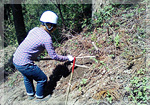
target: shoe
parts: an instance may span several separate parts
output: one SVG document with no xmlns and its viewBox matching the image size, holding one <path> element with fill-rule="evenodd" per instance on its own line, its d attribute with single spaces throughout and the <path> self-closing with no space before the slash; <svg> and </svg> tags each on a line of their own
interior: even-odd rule
<svg viewBox="0 0 150 105">
<path fill-rule="evenodd" d="M 35 98 L 34 95 L 28 95 L 28 99 L 31 100 Z"/>
<path fill-rule="evenodd" d="M 34 101 L 39 102 L 44 101 L 48 101 L 51 96 L 52 95 L 47 95 L 46 97 L 40 98 L 36 98 L 36 100 Z"/>
</svg>

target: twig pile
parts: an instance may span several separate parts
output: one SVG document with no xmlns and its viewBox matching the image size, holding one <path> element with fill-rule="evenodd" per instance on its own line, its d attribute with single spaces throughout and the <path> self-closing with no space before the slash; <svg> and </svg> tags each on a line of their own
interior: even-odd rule
<svg viewBox="0 0 150 105">
<path fill-rule="evenodd" d="M 85 64 L 90 61 L 91 63 L 92 64 L 88 65 L 89 69 L 85 70 L 83 75 L 81 76 L 83 77 L 74 77 L 74 82 L 72 86 L 72 92 L 76 90 L 78 94 L 77 94 L 72 97 L 75 97 L 73 98 L 86 96 L 86 98 L 90 98 L 92 97 L 95 99 L 105 98 L 110 95 L 114 101 L 124 97 L 126 90 L 123 89 L 130 84 L 129 83 L 130 79 L 134 77 L 141 68 L 145 68 L 145 46 L 144 48 L 145 42 L 145 32 L 144 21 L 145 11 L 141 12 L 143 13 L 138 13 L 138 11 L 133 8 L 128 11 L 124 10 L 119 14 L 114 15 L 111 21 L 114 21 L 114 26 L 109 26 L 101 28 L 95 28 L 93 33 L 91 33 L 91 35 L 87 37 L 83 37 L 83 35 L 77 35 L 79 36 L 73 38 L 66 43 L 61 49 L 63 49 L 64 50 L 60 52 L 67 52 L 75 56 L 88 56 L 86 55 L 93 56 L 91 55 L 96 56 L 98 57 L 95 59 L 90 59 L 89 61 L 86 59 L 79 60 L 78 63 Z M 64 85 L 60 84 L 57 89 L 59 90 L 60 89 L 65 91 L 66 90 L 61 88 L 67 88 L 66 83 Z M 84 79 L 87 81 L 83 84 L 81 84 L 82 79 Z M 131 13 L 135 14 L 132 16 L 128 16 L 126 15 L 130 13 Z M 64 91 L 59 91 L 62 92 Z"/>
</svg>

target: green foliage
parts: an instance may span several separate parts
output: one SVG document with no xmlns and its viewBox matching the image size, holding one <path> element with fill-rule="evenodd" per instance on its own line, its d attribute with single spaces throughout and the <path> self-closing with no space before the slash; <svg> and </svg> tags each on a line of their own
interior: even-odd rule
<svg viewBox="0 0 150 105">
<path fill-rule="evenodd" d="M 43 58 L 48 55 L 48 53 L 45 49 L 39 56 L 41 58 Z"/>
<path fill-rule="evenodd" d="M 95 58 L 90 58 L 92 59 L 96 62 L 94 63 L 100 63 L 98 62 L 100 61 Z"/>
<path fill-rule="evenodd" d="M 40 20 L 40 17 L 44 11 L 49 10 L 53 10 L 51 11 L 57 12 L 56 9 L 56 7 L 54 5 L 50 4 L 22 4 L 22 6 L 23 10 L 22 10 L 24 18 L 24 22 L 26 27 L 26 30 L 27 32 L 33 28 L 38 26 L 42 23 L 38 20 Z"/>
<path fill-rule="evenodd" d="M 149 86 L 150 88 L 150 86 L 147 85 L 150 79 L 150 78 L 146 77 L 142 77 L 134 76 L 136 77 L 132 77 L 134 78 L 130 80 L 131 86 L 132 87 L 126 87 L 125 89 L 130 93 L 129 98 L 129 99 L 134 100 L 132 101 L 136 104 L 137 104 L 141 105 L 138 103 L 146 103 L 149 99 L 150 101 L 150 97 L 147 95 L 149 95 L 148 91 L 150 90 Z M 140 75 L 144 75 L 145 74 L 145 70 L 141 69 L 140 69 L 137 74 Z"/>
<path fill-rule="evenodd" d="M 82 85 L 85 85 L 87 83 L 87 79 L 81 79 L 83 80 L 79 83 Z"/>
<path fill-rule="evenodd" d="M 17 46 L 18 45 L 17 40 L 15 33 L 15 28 L 13 24 L 11 22 L 13 21 L 4 21 L 5 24 L 4 29 L 5 27 L 4 32 L 4 47 L 8 46 L 9 45 L 13 45 Z"/>
<path fill-rule="evenodd" d="M 79 91 L 82 91 L 82 86 L 86 85 L 87 81 L 87 79 L 83 78 L 81 82 L 80 81 Z"/>
<path fill-rule="evenodd" d="M 106 98 L 109 103 L 112 103 L 112 99 L 113 101 L 111 94 L 110 95 L 109 91 L 107 91 L 107 95 Z"/>
<path fill-rule="evenodd" d="M 114 39 L 115 43 L 115 46 L 118 47 L 119 45 L 119 35 L 117 34 Z"/>
<path fill-rule="evenodd" d="M 13 76 L 15 77 L 11 77 L 8 79 L 10 79 L 8 83 L 9 86 L 12 87 L 13 87 L 15 82 L 17 79 L 18 73 L 17 73 Z"/>
<path fill-rule="evenodd" d="M 40 4 L 34 3 L 36 4 L 22 4 L 22 9 L 24 20 L 25 25 L 26 29 L 26 32 L 29 32 L 32 28 L 37 27 L 41 24 L 40 19 L 41 14 L 45 11 L 48 10 L 54 11 L 59 17 L 58 20 L 58 28 L 52 36 L 53 38 L 53 42 L 60 43 L 63 37 L 61 34 L 64 27 L 63 26 L 62 18 L 60 16 L 60 12 L 58 8 L 55 6 L 58 4 Z M 69 31 L 72 33 L 80 32 L 82 29 L 82 25 L 85 26 L 85 24 L 89 24 L 90 22 L 89 16 L 90 18 L 91 16 L 91 12 L 90 14 L 88 13 L 92 11 L 91 10 L 91 4 L 61 4 L 60 7 L 63 17 L 65 26 L 68 32 Z M 10 9 L 8 16 L 9 14 L 9 19 L 7 20 L 5 20 L 4 25 L 5 31 L 4 29 L 5 41 L 5 45 L 16 45 L 17 41 L 16 35 L 15 32 L 15 27 L 14 27 L 12 11 Z"/>
<path fill-rule="evenodd" d="M 114 12 L 114 7 L 112 5 L 109 5 L 105 6 L 105 7 L 100 9 L 99 11 L 94 14 L 94 16 L 97 18 L 92 22 L 95 22 L 93 23 L 97 25 L 101 24 L 101 26 L 105 24 L 105 25 L 109 25 L 111 23 L 107 23 L 106 21 L 111 19 L 112 16 Z M 105 22 L 104 23 L 104 24 L 101 23 Z"/>
<path fill-rule="evenodd" d="M 63 4 L 65 5 L 61 5 L 61 10 L 63 14 L 63 19 L 64 17 L 65 24 L 68 30 L 69 29 L 73 34 L 74 30 L 76 32 L 80 32 L 82 29 L 84 27 L 88 24 L 90 23 L 91 11 L 91 4 L 83 5 L 85 4 Z"/>
<path fill-rule="evenodd" d="M 15 28 L 13 20 L 12 11 L 10 8 L 10 5 L 4 5 L 4 8 L 8 8 L 8 11 L 5 10 L 6 13 L 4 19 L 5 19 L 4 22 L 4 47 L 7 47 L 9 45 L 15 45 L 16 47 L 17 43 L 17 39 L 15 33 L 16 35 L 15 30 Z"/>
</svg>

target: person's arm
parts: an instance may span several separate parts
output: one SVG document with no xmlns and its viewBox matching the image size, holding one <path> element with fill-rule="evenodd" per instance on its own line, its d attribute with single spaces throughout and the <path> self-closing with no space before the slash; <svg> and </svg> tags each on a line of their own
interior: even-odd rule
<svg viewBox="0 0 150 105">
<path fill-rule="evenodd" d="M 55 60 L 62 61 L 70 60 L 69 59 L 67 56 L 58 55 L 55 51 L 53 46 L 52 39 L 50 38 L 46 39 L 45 40 L 44 45 L 50 57 L 51 58 Z"/>
</svg>

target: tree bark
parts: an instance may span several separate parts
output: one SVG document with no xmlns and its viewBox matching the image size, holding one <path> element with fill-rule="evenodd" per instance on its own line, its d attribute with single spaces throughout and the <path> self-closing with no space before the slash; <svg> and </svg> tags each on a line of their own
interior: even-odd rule
<svg viewBox="0 0 150 105">
<path fill-rule="evenodd" d="M 60 4 L 58 4 L 57 7 L 60 13 L 60 14 L 62 21 L 64 30 L 65 28 L 66 30 L 66 28 L 63 16 L 61 11 Z"/>
<path fill-rule="evenodd" d="M 2 18 L 0 18 L 0 50 L 3 49 L 4 45 L 4 39 L 3 26 L 4 24 L 3 23 L 4 19 Z M 4 14 L 4 8 L 1 4 L 0 8 L 0 12 L 1 10 L 0 15 L 1 16 L 5 15 Z"/>
<path fill-rule="evenodd" d="M 93 20 L 97 18 L 97 17 L 94 16 L 94 14 L 99 12 L 100 9 L 103 9 L 104 6 L 108 4 L 109 4 L 109 0 L 92 0 L 92 18 Z"/>
<path fill-rule="evenodd" d="M 13 18 L 15 27 L 16 33 L 18 44 L 19 44 L 23 41 L 26 36 L 25 26 L 22 12 L 22 8 L 21 4 L 13 4 L 11 5 L 13 13 Z"/>
</svg>

